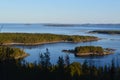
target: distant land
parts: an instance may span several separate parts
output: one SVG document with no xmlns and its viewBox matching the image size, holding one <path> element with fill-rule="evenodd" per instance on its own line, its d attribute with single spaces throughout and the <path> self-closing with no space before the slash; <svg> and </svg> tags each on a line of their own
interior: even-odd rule
<svg viewBox="0 0 120 80">
<path fill-rule="evenodd" d="M 58 26 L 56 27 L 63 26 L 120 26 L 120 24 L 88 24 L 90 23 L 86 24 L 56 24 L 52 23 L 48 23 L 46 24 L 42 24 L 45 26 Z"/>
<path fill-rule="evenodd" d="M 94 30 L 96 31 L 91 31 L 88 33 L 94 33 L 107 34 L 120 34 L 120 30 Z"/>
<path fill-rule="evenodd" d="M 112 25 L 116 26 L 120 26 L 120 23 L 115 23 L 117 24 L 113 23 L 108 23 L 110 24 L 104 23 L 105 24 L 101 23 L 97 24 L 91 23 L 87 23 L 81 24 L 83 23 L 79 24 L 71 24 L 73 23 L 68 24 L 64 23 L 66 24 L 60 23 L 0 23 L 0 25 L 6 25 L 4 24 L 11 25 L 23 25 L 21 24 L 25 25 L 29 25 L 36 24 L 47 26 L 114 26 Z"/>
</svg>

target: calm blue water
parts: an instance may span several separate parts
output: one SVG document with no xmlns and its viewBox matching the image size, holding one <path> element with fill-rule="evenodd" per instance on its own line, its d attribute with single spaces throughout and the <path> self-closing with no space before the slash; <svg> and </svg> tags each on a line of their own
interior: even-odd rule
<svg viewBox="0 0 120 80">
<path fill-rule="evenodd" d="M 120 30 L 120 26 L 112 25 L 114 26 L 93 26 L 95 25 L 89 26 L 73 26 L 65 27 L 61 26 L 57 27 L 53 26 L 46 26 L 39 24 L 30 24 L 32 25 L 26 24 L 4 24 L 3 28 L 1 30 L 2 33 L 6 32 L 17 33 L 50 33 L 57 34 L 74 35 L 83 35 L 96 36 L 100 38 L 102 38 L 102 40 L 92 42 L 78 43 L 58 43 L 48 44 L 33 46 L 13 46 L 26 50 L 24 51 L 30 54 L 30 56 L 26 57 L 25 60 L 29 62 L 39 61 L 39 55 L 40 53 L 44 53 L 46 50 L 46 48 L 48 48 L 50 53 L 51 61 L 54 65 L 57 61 L 59 56 L 61 56 L 65 57 L 66 55 L 67 54 L 61 51 L 64 49 L 74 49 L 74 47 L 79 46 L 87 46 L 92 45 L 97 46 L 101 46 L 105 48 L 111 48 L 116 49 L 115 54 L 113 54 L 101 57 L 76 57 L 72 54 L 68 54 L 70 57 L 70 61 L 73 62 L 78 62 L 82 63 L 86 60 L 90 63 L 96 66 L 99 66 L 110 65 L 113 58 L 116 62 L 120 62 L 120 35 L 116 35 L 98 34 L 92 34 L 88 33 L 89 31 L 96 30 Z M 119 64 L 120 66 L 120 63 Z"/>
</svg>

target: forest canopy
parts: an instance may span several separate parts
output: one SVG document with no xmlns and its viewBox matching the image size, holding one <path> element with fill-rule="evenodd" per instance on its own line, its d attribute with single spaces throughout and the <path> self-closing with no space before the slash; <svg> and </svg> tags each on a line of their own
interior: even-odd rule
<svg viewBox="0 0 120 80">
<path fill-rule="evenodd" d="M 21 58 L 28 56 L 29 55 L 22 50 L 18 48 L 7 47 L 5 46 L 0 46 L 0 60 L 4 60 L 10 58 L 18 59 Z"/>
<path fill-rule="evenodd" d="M 75 50 L 76 53 L 91 53 L 89 52 L 96 53 L 103 53 L 104 51 L 104 49 L 102 47 L 98 46 L 79 46 L 81 47 L 76 47 Z"/>
<path fill-rule="evenodd" d="M 1 45 L 12 43 L 19 43 L 30 44 L 41 43 L 56 42 L 62 41 L 67 42 L 65 41 L 69 42 L 67 41 L 76 42 L 93 41 L 98 40 L 98 38 L 93 36 L 84 36 L 72 35 L 74 36 L 63 35 L 49 34 L 40 34 L 34 33 L 36 34 L 30 33 L 0 33 L 0 41 Z"/>
<path fill-rule="evenodd" d="M 100 46 L 79 46 L 77 47 L 73 48 L 75 49 L 67 50 L 61 50 L 64 52 L 68 52 L 76 54 L 74 55 L 77 56 L 101 56 L 108 55 L 114 53 L 115 49 L 107 48 L 103 48 Z"/>
</svg>

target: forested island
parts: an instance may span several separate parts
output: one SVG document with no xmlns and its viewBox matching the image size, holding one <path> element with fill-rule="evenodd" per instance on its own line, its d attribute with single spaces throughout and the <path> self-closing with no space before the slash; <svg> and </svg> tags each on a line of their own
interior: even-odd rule
<svg viewBox="0 0 120 80">
<path fill-rule="evenodd" d="M 118 30 L 94 30 L 96 31 L 91 31 L 88 33 L 94 33 L 107 34 L 120 34 L 120 31 Z"/>
<path fill-rule="evenodd" d="M 105 49 L 99 46 L 78 46 L 80 47 L 75 47 L 75 49 L 71 50 L 63 50 L 63 52 L 68 52 L 76 54 L 74 55 L 77 56 L 101 56 L 111 54 L 114 52 L 114 49 L 107 48 Z"/>
<path fill-rule="evenodd" d="M 21 45 L 32 45 L 43 44 L 47 43 L 62 42 L 82 42 L 93 41 L 100 40 L 96 37 L 92 36 L 84 36 L 72 35 L 74 36 L 63 35 L 49 34 L 40 34 L 34 33 L 36 34 L 32 33 L 0 33 L 0 44 L 3 45 L 14 45 L 12 44 Z"/>
<path fill-rule="evenodd" d="M 7 47 L 5 46 L 0 46 L 0 60 L 2 61 L 6 59 L 11 58 L 18 59 L 23 58 L 29 55 L 22 50 L 18 48 Z"/>
</svg>

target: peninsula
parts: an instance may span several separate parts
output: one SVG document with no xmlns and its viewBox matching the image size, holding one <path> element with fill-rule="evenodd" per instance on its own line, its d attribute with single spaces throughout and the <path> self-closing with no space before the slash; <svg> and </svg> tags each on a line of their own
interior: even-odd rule
<svg viewBox="0 0 120 80">
<path fill-rule="evenodd" d="M 5 60 L 9 58 L 20 59 L 25 57 L 29 55 L 22 50 L 18 48 L 7 47 L 5 46 L 0 46 L 0 59 L 1 61 Z"/>
<path fill-rule="evenodd" d="M 82 42 L 95 41 L 99 40 L 99 38 L 92 36 L 85 36 L 73 35 L 71 36 L 67 35 L 63 35 L 49 34 L 44 34 L 30 33 L 0 33 L 0 45 L 33 45 L 44 44 L 48 43 L 63 42 Z"/>
</svg>

